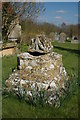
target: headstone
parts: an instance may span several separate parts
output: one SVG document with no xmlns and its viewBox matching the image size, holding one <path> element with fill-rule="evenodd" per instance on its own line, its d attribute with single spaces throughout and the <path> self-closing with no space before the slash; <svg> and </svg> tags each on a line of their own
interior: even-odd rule
<svg viewBox="0 0 80 120">
<path fill-rule="evenodd" d="M 8 40 L 13 41 L 18 41 L 21 37 L 21 25 L 19 25 L 19 21 L 20 20 L 16 19 L 13 21 L 12 22 L 9 28 L 8 33 L 9 31 Z"/>
<path fill-rule="evenodd" d="M 59 35 L 56 31 L 54 35 L 54 40 L 57 41 L 59 41 Z"/>
<path fill-rule="evenodd" d="M 73 40 L 78 40 L 78 37 L 77 36 L 73 36 L 72 39 Z"/>
<path fill-rule="evenodd" d="M 69 40 L 71 38 L 68 37 L 65 39 Z"/>
<path fill-rule="evenodd" d="M 73 36 L 71 42 L 72 44 L 76 44 L 80 43 L 80 41 L 79 41 L 77 36 Z"/>
<path fill-rule="evenodd" d="M 64 33 L 60 33 L 60 38 L 59 42 L 60 42 L 64 43 L 66 39 L 66 34 Z"/>
<path fill-rule="evenodd" d="M 54 40 L 54 34 L 56 33 L 52 32 L 49 34 L 49 37 L 53 43 Z"/>
</svg>

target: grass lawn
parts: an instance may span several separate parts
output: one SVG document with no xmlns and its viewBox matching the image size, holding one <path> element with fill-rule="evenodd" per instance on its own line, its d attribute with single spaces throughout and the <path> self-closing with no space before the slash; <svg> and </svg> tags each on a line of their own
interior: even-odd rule
<svg viewBox="0 0 80 120">
<path fill-rule="evenodd" d="M 66 69 L 69 75 L 70 74 L 72 73 L 70 72 L 77 74 L 78 74 L 78 59 L 80 50 L 79 52 L 78 48 L 78 44 L 72 44 L 68 42 L 66 43 L 59 43 L 56 42 L 52 43 L 54 47 L 53 50 L 55 52 L 62 54 L 63 62 L 63 64 Z"/>
<path fill-rule="evenodd" d="M 78 86 L 75 81 L 77 81 L 78 80 L 73 80 L 73 83 L 71 87 L 71 91 L 64 101 L 63 101 L 61 106 L 58 108 L 51 107 L 47 106 L 44 107 L 38 106 L 37 107 L 30 105 L 24 101 L 20 101 L 16 96 L 8 95 L 10 96 L 6 97 L 3 95 L 2 108 L 2 114 L 3 118 L 77 118 L 78 116 Z M 52 51 L 59 53 L 63 55 L 63 64 L 65 67 L 69 75 L 72 73 L 73 74 L 78 75 L 78 52 L 74 52 L 77 51 L 78 51 L 78 45 L 76 45 L 69 43 L 61 44 L 63 43 L 53 43 L 54 47 L 54 50 Z M 17 62 L 16 55 L 12 56 L 4 57 L 2 59 L 3 62 L 2 67 L 2 78 L 3 80 L 2 83 L 4 87 L 5 81 L 9 76 L 12 72 L 12 69 L 16 68 Z M 23 45 L 22 47 L 22 51 L 26 51 L 26 49 Z"/>
</svg>

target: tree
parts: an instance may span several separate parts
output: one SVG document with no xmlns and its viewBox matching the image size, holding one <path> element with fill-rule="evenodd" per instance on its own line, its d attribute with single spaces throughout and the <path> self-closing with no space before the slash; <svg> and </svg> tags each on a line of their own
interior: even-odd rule
<svg viewBox="0 0 80 120">
<path fill-rule="evenodd" d="M 43 3 L 36 2 L 38 3 L 34 2 L 6 2 L 2 3 L 2 30 L 3 38 L 4 40 L 8 40 L 8 36 L 9 32 L 8 33 L 9 27 L 12 21 L 16 18 L 18 18 L 20 20 L 26 19 L 30 19 L 34 20 L 35 18 L 39 16 L 39 14 L 41 14 L 45 9 Z"/>
<path fill-rule="evenodd" d="M 14 8 L 13 10 L 10 2 L 9 3 L 7 2 L 3 2 L 2 5 L 2 36 L 5 41 L 7 40 L 8 36 L 7 32 L 9 28 L 11 21 L 15 18 L 16 14 L 16 11 L 15 13 Z"/>
<path fill-rule="evenodd" d="M 61 32 L 66 32 L 66 28 L 67 30 L 66 26 L 67 27 L 65 22 L 64 21 L 61 25 Z"/>
<path fill-rule="evenodd" d="M 70 30 L 70 38 L 72 38 L 73 33 L 71 28 Z"/>
<path fill-rule="evenodd" d="M 66 27 L 66 23 L 63 22 L 61 25 L 62 28 L 65 28 Z"/>
</svg>

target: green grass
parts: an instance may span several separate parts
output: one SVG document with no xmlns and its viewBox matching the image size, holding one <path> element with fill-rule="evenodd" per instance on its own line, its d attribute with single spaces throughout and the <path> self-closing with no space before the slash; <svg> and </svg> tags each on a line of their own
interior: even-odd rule
<svg viewBox="0 0 80 120">
<path fill-rule="evenodd" d="M 78 54 L 79 53 L 75 52 L 76 49 L 78 52 L 78 44 L 62 43 L 58 43 L 57 42 L 53 43 L 54 46 L 53 51 L 58 53 L 61 54 L 62 54 L 63 64 L 66 69 L 69 75 L 70 73 L 71 75 L 71 72 L 78 74 Z M 60 49 L 60 47 L 62 48 L 66 48 L 64 49 Z M 68 49 L 71 49 L 69 52 Z M 58 49 L 58 47 L 59 47 L 59 48 Z M 72 50 L 72 51 L 71 52 L 71 50 Z M 74 51 L 73 51 L 73 50 L 74 50 Z"/>
<path fill-rule="evenodd" d="M 57 47 L 61 47 L 66 49 L 67 51 L 69 49 L 74 50 L 78 50 L 78 44 L 72 44 L 69 42 L 62 43 L 54 42 L 52 44 Z"/>
<path fill-rule="evenodd" d="M 6 118 L 68 118 L 72 117 L 74 118 L 78 117 L 78 100 L 76 94 L 77 94 L 75 91 L 75 94 L 67 98 L 64 102 L 60 108 L 55 108 L 46 106 L 44 107 L 39 106 L 37 107 L 32 106 L 28 104 L 24 101 L 22 101 L 20 102 L 16 97 L 10 96 L 6 98 L 3 98 L 3 117 Z"/>
<path fill-rule="evenodd" d="M 21 52 L 27 52 L 28 48 L 27 44 L 21 44 L 18 46 Z"/>
<path fill-rule="evenodd" d="M 39 106 L 36 107 L 28 104 L 24 101 L 19 101 L 16 96 L 8 95 L 10 96 L 5 98 L 4 94 L 3 96 L 3 100 L 2 105 L 3 105 L 2 114 L 3 118 L 77 118 L 78 116 L 78 87 L 76 83 L 74 81 L 72 85 L 72 90 L 71 92 L 66 98 L 63 102 L 60 108 L 56 108 L 48 106 L 43 107 Z M 71 51 L 59 49 L 59 48 L 54 47 L 54 49 L 53 51 L 57 52 L 63 55 L 63 64 L 65 67 L 69 75 L 71 74 L 71 72 L 77 76 L 78 74 L 78 55 L 75 51 L 71 53 Z M 12 69 L 17 67 L 16 66 L 17 62 L 16 55 L 12 56 L 6 57 L 3 57 L 3 75 L 2 73 L 3 79 L 3 86 L 5 81 L 12 72 Z M 59 43 L 54 43 L 54 46 L 59 46 L 60 48 L 60 46 L 64 48 L 66 48 L 66 47 L 74 50 L 78 50 L 78 49 L 77 45 L 73 45 L 69 43 L 70 44 L 66 43 L 65 44 Z M 23 47 L 23 51 L 26 51 L 24 50 L 25 48 Z"/>
<path fill-rule="evenodd" d="M 16 69 L 17 67 L 17 55 L 16 54 L 13 56 L 4 56 L 2 59 L 2 85 L 4 85 L 6 78 L 7 80 L 9 76 L 12 72 L 12 69 Z"/>
<path fill-rule="evenodd" d="M 74 97 L 66 101 L 65 102 L 60 108 L 56 109 L 55 109 L 52 107 L 47 107 L 49 106 L 43 107 L 43 108 L 39 106 L 40 107 L 35 107 L 27 104 L 27 103 L 24 102 L 26 101 L 21 102 L 17 99 L 14 97 L 9 97 L 5 99 L 3 99 L 3 105 L 6 107 L 3 107 L 3 113 L 4 117 L 9 118 L 15 118 L 13 117 L 18 118 L 32 118 L 30 117 L 34 118 L 32 117 L 37 118 L 52 118 L 57 117 L 61 118 L 64 117 L 66 118 L 73 117 L 73 118 L 78 116 L 78 114 L 74 112 L 76 111 L 74 110 L 78 111 L 78 107 L 76 103 L 77 103 L 77 101 L 76 97 L 71 96 Z M 73 107 L 74 102 L 75 100 L 75 104 Z"/>
</svg>

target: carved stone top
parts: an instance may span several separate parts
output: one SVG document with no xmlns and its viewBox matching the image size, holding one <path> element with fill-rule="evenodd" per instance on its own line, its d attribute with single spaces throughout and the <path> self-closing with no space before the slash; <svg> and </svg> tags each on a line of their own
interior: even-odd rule
<svg viewBox="0 0 80 120">
<path fill-rule="evenodd" d="M 36 35 L 36 37 L 34 38 L 32 38 L 31 43 L 29 47 L 28 52 L 33 52 L 31 53 L 36 52 L 43 54 L 48 53 L 49 53 L 53 51 L 53 46 L 51 44 L 50 38 L 49 40 L 44 34 L 39 34 L 41 35 Z"/>
</svg>

